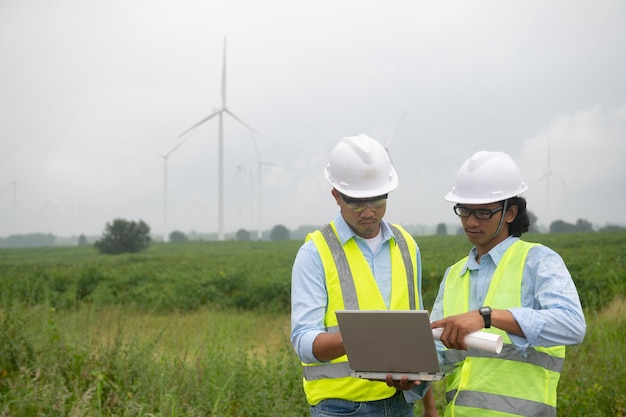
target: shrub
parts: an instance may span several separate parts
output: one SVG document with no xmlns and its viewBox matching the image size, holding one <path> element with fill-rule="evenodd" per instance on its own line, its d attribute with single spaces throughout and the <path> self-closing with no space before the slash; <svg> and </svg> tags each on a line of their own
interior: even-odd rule
<svg viewBox="0 0 626 417">
<path fill-rule="evenodd" d="M 151 228 L 141 220 L 138 222 L 129 221 L 122 219 L 116 219 L 111 223 L 107 223 L 102 238 L 96 241 L 94 245 L 100 253 L 107 254 L 133 253 L 141 251 L 149 247 L 150 239 L 149 233 Z"/>
<path fill-rule="evenodd" d="M 270 240 L 275 241 L 282 241 L 289 240 L 290 236 L 290 233 L 288 229 L 283 225 L 280 225 L 280 224 L 273 227 L 270 234 Z"/>
<path fill-rule="evenodd" d="M 184 242 L 188 241 L 188 240 L 187 236 L 182 232 L 177 230 L 172 232 L 171 232 L 169 236 L 169 240 L 172 242 Z"/>
</svg>

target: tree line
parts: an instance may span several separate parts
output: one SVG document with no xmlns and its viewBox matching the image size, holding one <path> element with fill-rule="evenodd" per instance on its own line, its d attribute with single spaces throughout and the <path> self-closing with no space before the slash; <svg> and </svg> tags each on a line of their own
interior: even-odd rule
<svg viewBox="0 0 626 417">
<path fill-rule="evenodd" d="M 101 253 L 106 254 L 129 253 L 138 252 L 148 248 L 152 240 L 150 236 L 150 226 L 142 220 L 134 221 L 118 218 L 105 225 L 105 229 L 101 237 L 92 244 Z M 53 246 L 57 244 L 57 237 L 51 233 L 14 234 L 4 238 L 0 238 L 0 247 L 38 247 Z M 579 219 L 574 223 L 569 223 L 562 220 L 553 221 L 549 227 L 549 233 L 571 233 L 594 232 L 592 223 L 584 219 Z M 290 240 L 292 232 L 283 225 L 277 224 L 271 230 L 268 237 L 272 241 L 281 241 Z M 175 243 L 190 240 L 187 234 L 176 229 L 168 235 L 169 242 Z M 234 235 L 234 239 L 240 241 L 253 241 L 253 234 L 245 229 L 239 229 Z M 597 232 L 625 231 L 626 227 L 618 225 L 609 225 L 598 228 Z M 530 232 L 540 232 L 537 228 L 537 217 L 529 211 L 530 222 Z M 436 235 L 448 235 L 448 227 L 444 222 L 436 225 Z M 89 244 L 86 236 L 80 235 L 78 239 L 78 246 L 85 246 Z M 460 226 L 455 234 L 464 234 L 463 230 Z"/>
</svg>

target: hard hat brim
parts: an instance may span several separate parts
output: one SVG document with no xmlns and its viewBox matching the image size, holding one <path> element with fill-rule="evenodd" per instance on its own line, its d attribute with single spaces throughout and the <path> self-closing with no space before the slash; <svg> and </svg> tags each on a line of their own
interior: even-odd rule
<svg viewBox="0 0 626 417">
<path fill-rule="evenodd" d="M 462 204 L 487 204 L 501 201 L 506 200 L 510 198 L 516 197 L 527 191 L 528 187 L 524 185 L 521 189 L 514 193 L 504 194 L 498 194 L 488 197 L 475 198 L 460 196 L 456 194 L 454 189 L 447 193 L 444 198 L 450 202 Z"/>
</svg>

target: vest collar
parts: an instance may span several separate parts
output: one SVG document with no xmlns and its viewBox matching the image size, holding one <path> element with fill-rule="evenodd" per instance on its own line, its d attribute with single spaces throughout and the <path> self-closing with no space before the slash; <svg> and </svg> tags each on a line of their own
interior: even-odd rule
<svg viewBox="0 0 626 417">
<path fill-rule="evenodd" d="M 498 266 L 504 254 L 512 244 L 516 242 L 520 238 L 509 235 L 505 240 L 501 242 L 489 251 L 488 254 L 491 258 L 496 267 Z"/>
<path fill-rule="evenodd" d="M 334 220 L 334 224 L 337 231 L 338 237 L 343 246 L 350 238 L 360 239 L 364 240 L 355 234 L 353 231 L 345 221 L 340 212 Z M 393 237 L 395 238 L 391 229 L 387 223 L 382 219 L 381 224 L 382 241 L 385 242 Z"/>
</svg>

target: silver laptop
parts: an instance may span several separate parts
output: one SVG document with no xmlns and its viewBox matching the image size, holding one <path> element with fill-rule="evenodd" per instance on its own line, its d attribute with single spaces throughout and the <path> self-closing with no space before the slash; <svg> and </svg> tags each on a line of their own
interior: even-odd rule
<svg viewBox="0 0 626 417">
<path fill-rule="evenodd" d="M 345 349 L 348 357 L 348 363 L 354 377 L 375 380 L 385 380 L 387 374 L 391 374 L 394 380 L 406 376 L 411 380 L 433 381 L 441 379 L 444 375 L 440 367 L 433 338 L 428 312 L 424 310 L 337 310 L 336 314 Z"/>
</svg>

